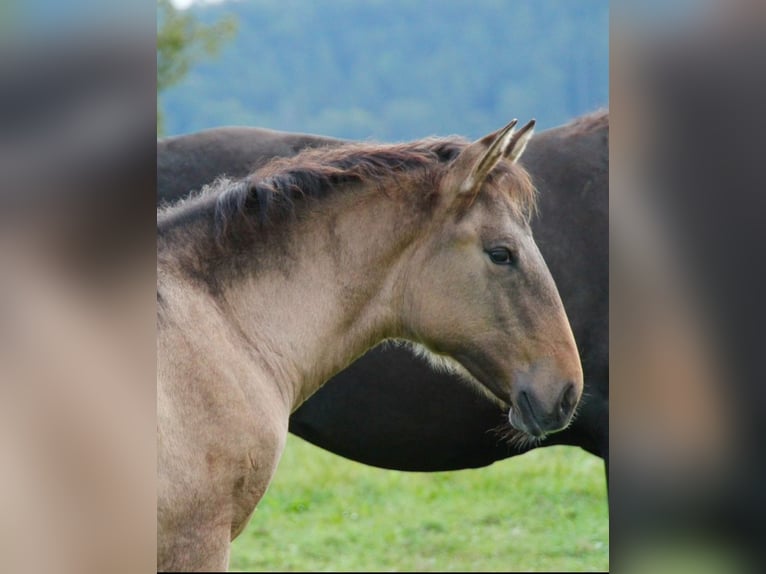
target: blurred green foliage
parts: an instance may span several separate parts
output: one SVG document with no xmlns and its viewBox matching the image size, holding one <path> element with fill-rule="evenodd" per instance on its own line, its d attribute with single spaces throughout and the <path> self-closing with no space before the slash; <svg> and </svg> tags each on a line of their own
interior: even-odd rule
<svg viewBox="0 0 766 574">
<path fill-rule="evenodd" d="M 253 0 L 194 6 L 190 11 L 202 23 L 214 24 L 225 14 L 237 14 L 239 34 L 221 50 L 220 58 L 195 65 L 183 81 L 162 93 L 169 134 L 183 133 L 226 124 L 241 124 L 359 139 L 399 140 L 455 133 L 474 138 L 500 127 L 513 117 L 537 117 L 540 129 L 560 124 L 574 116 L 608 104 L 608 0 L 569 1 L 449 0 L 325 0 L 317 3 L 300 0 Z"/>
<path fill-rule="evenodd" d="M 192 66 L 206 57 L 217 55 L 225 41 L 233 38 L 236 30 L 236 20 L 230 16 L 226 16 L 212 24 L 204 25 L 189 11 L 176 9 L 169 0 L 157 0 L 157 89 L 159 95 L 170 87 L 178 83 L 185 77 Z M 164 115 L 158 102 L 158 135 L 164 132 Z"/>
</svg>

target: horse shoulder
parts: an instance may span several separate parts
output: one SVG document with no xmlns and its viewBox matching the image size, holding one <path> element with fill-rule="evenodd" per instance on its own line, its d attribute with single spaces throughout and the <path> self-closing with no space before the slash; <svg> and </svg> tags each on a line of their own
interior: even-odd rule
<svg viewBox="0 0 766 574">
<path fill-rule="evenodd" d="M 231 537 L 242 528 L 263 495 L 276 469 L 286 440 L 289 411 L 278 392 L 253 365 L 247 354 L 233 344 L 233 335 L 223 320 L 212 313 L 201 316 L 177 316 L 171 309 L 158 332 L 158 452 L 160 459 L 159 507 L 168 509 L 195 508 L 206 515 L 214 515 L 216 523 L 228 523 Z M 216 361 L 206 360 L 211 339 L 216 342 Z M 195 322 L 195 329 L 177 327 L 174 322 Z M 168 521 L 171 525 L 175 522 L 170 515 Z"/>
</svg>

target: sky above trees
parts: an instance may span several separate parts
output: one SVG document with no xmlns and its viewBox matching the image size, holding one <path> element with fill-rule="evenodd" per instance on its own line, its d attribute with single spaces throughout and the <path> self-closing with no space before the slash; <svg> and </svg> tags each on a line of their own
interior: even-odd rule
<svg viewBox="0 0 766 574">
<path fill-rule="evenodd" d="M 160 96 L 168 134 L 185 133 L 209 127 L 240 124 L 358 139 L 399 140 L 456 133 L 474 138 L 502 126 L 513 117 L 536 118 L 541 129 L 563 123 L 572 117 L 608 105 L 608 2 L 604 0 L 572 1 L 442 0 L 326 0 L 317 3 L 300 0 L 256 0 L 192 6 L 187 12 L 210 25 L 230 13 L 238 20 L 237 34 L 221 48 L 219 57 L 194 64 L 185 78 Z"/>
</svg>

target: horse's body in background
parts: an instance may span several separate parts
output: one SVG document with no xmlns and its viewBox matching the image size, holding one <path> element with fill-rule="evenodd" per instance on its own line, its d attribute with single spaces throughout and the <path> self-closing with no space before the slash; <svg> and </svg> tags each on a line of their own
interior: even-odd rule
<svg viewBox="0 0 766 574">
<path fill-rule="evenodd" d="M 583 365 L 586 386 L 577 416 L 567 429 L 534 443 L 502 440 L 504 417 L 496 405 L 452 374 L 437 371 L 407 348 L 384 345 L 372 350 L 336 376 L 293 413 L 290 419 L 290 431 L 318 446 L 357 461 L 386 468 L 417 471 L 448 470 L 483 466 L 524 452 L 530 448 L 560 444 L 578 446 L 608 461 L 609 432 L 608 239 L 608 113 L 604 111 L 577 118 L 568 124 L 534 135 L 521 159 L 539 192 L 538 213 L 532 223 L 534 235 L 558 288 L 571 323 Z M 293 155 L 305 147 L 341 145 L 343 140 L 253 128 L 219 128 L 158 141 L 158 201 L 171 203 L 223 175 L 240 177 L 274 157 Z"/>
<path fill-rule="evenodd" d="M 346 143 L 342 140 L 312 135 L 288 133 L 259 128 L 243 127 L 227 127 L 205 130 L 188 135 L 167 137 L 157 141 L 157 203 L 171 203 L 187 195 L 191 191 L 200 189 L 222 175 L 234 178 L 245 177 L 275 157 L 292 157 L 304 149 Z"/>
</svg>

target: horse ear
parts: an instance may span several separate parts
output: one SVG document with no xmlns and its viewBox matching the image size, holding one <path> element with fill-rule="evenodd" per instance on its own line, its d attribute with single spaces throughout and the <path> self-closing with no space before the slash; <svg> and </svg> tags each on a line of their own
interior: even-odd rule
<svg viewBox="0 0 766 574">
<path fill-rule="evenodd" d="M 514 119 L 503 128 L 486 136 L 475 142 L 465 149 L 461 155 L 471 156 L 475 154 L 477 149 L 487 148 L 472 165 L 471 169 L 460 185 L 459 190 L 459 195 L 475 196 L 479 191 L 487 177 L 503 158 L 509 159 L 513 162 L 517 161 L 523 152 L 533 132 L 535 120 L 531 120 L 519 132 L 513 132 L 518 120 Z"/>
<path fill-rule="evenodd" d="M 514 135 L 511 142 L 508 147 L 508 150 L 505 157 L 514 163 L 520 158 L 533 134 L 536 120 L 532 119 L 517 132 Z"/>
</svg>

